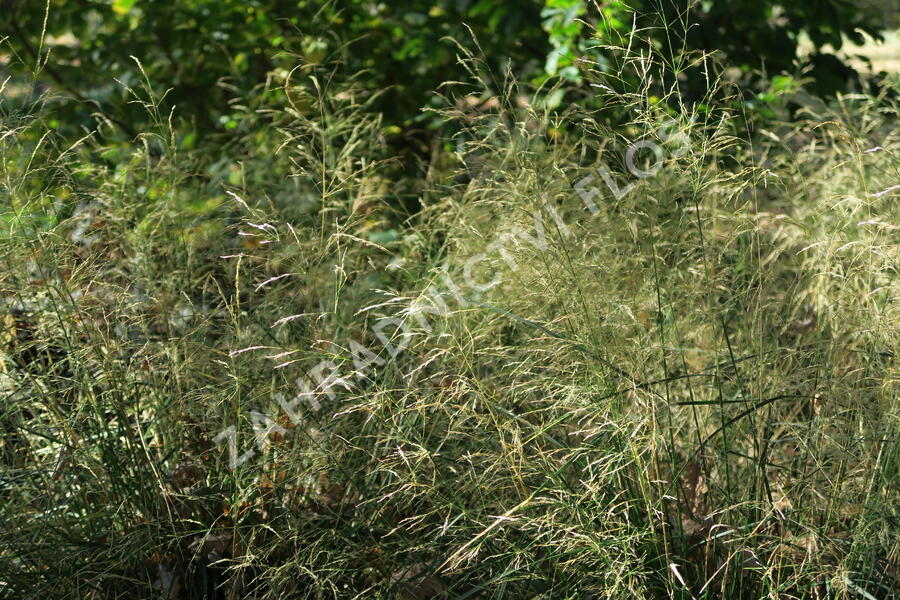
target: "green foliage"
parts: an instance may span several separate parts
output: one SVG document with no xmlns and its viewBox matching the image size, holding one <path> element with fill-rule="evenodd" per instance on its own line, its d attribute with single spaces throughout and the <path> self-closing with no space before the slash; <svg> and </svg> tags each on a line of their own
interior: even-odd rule
<svg viewBox="0 0 900 600">
<path fill-rule="evenodd" d="M 711 600 L 895 598 L 900 589 L 898 343 L 898 106 L 895 93 L 841 95 L 825 103 L 804 93 L 796 70 L 726 79 L 729 40 L 722 60 L 692 64 L 705 47 L 679 46 L 679 28 L 613 0 L 598 7 L 571 0 L 532 3 L 466 2 L 53 0 L 48 16 L 40 2 L 9 3 L 10 46 L 40 80 L 3 79 L 0 94 L 0 597 L 168 600 L 633 598 L 639 600 Z M 639 140 L 662 151 L 657 174 L 636 178 L 627 152 Z M 398 135 L 417 143 L 428 162 L 409 161 Z M 690 6 L 712 14 L 719 0 Z M 49 81 L 71 99 L 40 90 Z M 497 277 L 489 290 L 472 285 Z"/>
<path fill-rule="evenodd" d="M 671 52 L 682 44 L 709 52 L 720 51 L 728 64 L 739 67 L 745 74 L 760 72 L 767 76 L 794 72 L 802 34 L 808 35 L 814 49 L 811 55 L 800 61 L 800 66 L 808 68 L 815 92 L 826 95 L 845 90 L 850 82 L 856 80 L 857 73 L 833 53 L 843 48 L 845 37 L 857 44 L 863 44 L 863 32 L 878 39 L 884 23 L 863 11 L 853 0 L 707 0 L 694 3 L 690 12 L 678 9 L 678 3 L 665 0 L 646 0 L 644 10 L 655 18 L 692 24 L 684 34 L 677 30 L 663 40 L 663 54 Z"/>
<path fill-rule="evenodd" d="M 673 70 L 679 70 L 678 60 L 684 60 L 691 51 L 709 53 L 730 66 L 740 69 L 745 85 L 755 85 L 772 76 L 803 73 L 811 82 L 813 92 L 827 96 L 860 84 L 858 73 L 836 54 L 844 45 L 845 38 L 862 45 L 864 32 L 880 40 L 880 32 L 886 25 L 881 16 L 849 0 L 700 0 L 686 3 L 675 0 L 617 0 L 597 5 L 591 2 L 575 0 L 553 0 L 547 2 L 545 26 L 560 60 L 567 66 L 573 63 L 576 48 L 597 64 L 608 66 L 608 47 L 596 43 L 585 46 L 583 28 L 572 20 L 578 15 L 593 24 L 593 33 L 601 43 L 616 45 L 628 37 L 633 27 L 640 32 L 638 37 L 649 40 L 648 49 L 672 60 Z M 707 86 L 701 66 L 684 71 L 684 81 L 679 84 L 688 94 L 701 93 Z M 801 52 L 805 35 L 813 51 L 805 55 Z M 557 62 L 549 61 L 547 70 L 555 72 Z M 562 75 L 575 79 L 574 72 L 568 71 Z"/>
<path fill-rule="evenodd" d="M 671 117 L 680 99 L 606 93 L 601 99 L 629 119 L 611 126 L 591 108 L 548 109 L 528 84 L 492 79 L 486 62 L 460 49 L 473 80 L 444 86 L 440 117 L 456 127 L 414 183 L 400 180 L 363 74 L 343 81 L 329 70 L 301 64 L 285 97 L 262 95 L 253 106 L 233 107 L 240 122 L 225 148 L 174 130 L 149 85 L 132 94 L 152 125 L 131 144 L 88 136 L 76 144 L 48 127 L 57 105 L 0 112 L 0 596 L 12 598 L 256 599 L 397 598 L 611 598 L 709 600 L 893 598 L 897 589 L 898 379 L 897 243 L 898 104 L 889 97 L 848 96 L 745 141 L 738 110 L 702 102 Z M 638 180 L 620 163 L 628 145 L 641 138 L 666 148 L 661 171 Z M 667 65 L 636 47 L 615 49 L 629 77 L 662 80 Z M 311 393 L 302 379 L 325 361 L 352 385 Z M 590 174 L 601 191 L 591 212 L 572 185 Z M 382 317 L 400 322 L 392 352 L 373 330 Z M 766 92 L 775 106 L 796 90 L 793 80 L 777 78 Z M 413 190 L 422 209 L 411 215 L 397 210 L 397 188 Z M 603 185 L 597 161 L 632 192 L 617 198 Z M 474 257 L 479 282 L 499 274 L 500 283 L 481 294 L 466 281 Z M 488 85 L 501 89 L 497 103 L 469 102 L 488 95 Z M 249 459 L 232 469 L 231 451 Z"/>
<path fill-rule="evenodd" d="M 582 31 L 584 25 L 578 20 L 587 11 L 584 3 L 579 0 L 547 0 L 541 14 L 543 21 L 543 28 L 547 32 L 552 49 L 547 59 L 544 69 L 548 76 L 558 75 L 572 81 L 580 81 L 580 75 L 575 63 L 577 56 L 583 49 Z"/>
<path fill-rule="evenodd" d="M 63 89 L 115 116 L 124 123 L 140 125 L 143 115 L 139 108 L 129 107 L 126 87 L 135 85 L 143 78 L 132 57 L 137 57 L 151 80 L 170 89 L 166 104 L 178 107 L 178 115 L 191 120 L 201 132 L 235 127 L 235 116 L 229 102 L 266 81 L 267 75 L 297 61 L 314 64 L 338 58 L 351 72 L 368 69 L 371 90 L 388 89 L 377 109 L 385 113 L 390 123 L 409 126 L 418 119 L 418 109 L 428 102 L 429 95 L 444 79 L 465 76 L 456 60 L 454 46 L 444 37 L 471 40 L 470 27 L 498 68 L 508 60 L 525 67 L 547 55 L 540 28 L 538 4 L 531 2 L 514 5 L 483 0 L 406 1 L 385 3 L 356 0 L 341 2 L 266 0 L 126 0 L 86 3 L 81 0 L 52 1 L 47 15 L 41 2 L 15 2 L 3 17 L 12 36 L 7 41 L 22 61 Z M 45 37 L 40 36 L 46 15 Z"/>
<path fill-rule="evenodd" d="M 405 0 L 381 3 L 364 0 L 334 2 L 271 0 L 116 0 L 112 1 L 58 0 L 48 3 L 21 0 L 10 2 L 1 18 L 8 36 L 5 42 L 22 65 L 74 101 L 62 122 L 68 127 L 90 124 L 90 113 L 100 108 L 130 136 L 147 124 L 140 106 L 133 105 L 127 89 L 143 80 L 139 62 L 152 83 L 169 89 L 165 105 L 177 108 L 176 117 L 187 120 L 199 134 L 235 129 L 248 95 L 280 95 L 278 74 L 300 61 L 309 65 L 338 60 L 351 72 L 367 70 L 369 91 L 386 91 L 372 108 L 385 116 L 385 124 L 411 132 L 439 125 L 432 110 L 439 102 L 432 94 L 443 81 L 466 79 L 450 37 L 468 46 L 476 40 L 495 80 L 509 64 L 520 79 L 559 78 L 574 85 L 582 82 L 578 58 L 585 57 L 602 67 L 613 69 L 605 45 L 619 43 L 635 25 L 657 53 L 676 58 L 691 50 L 716 51 L 726 62 L 741 69 L 748 83 L 760 75 L 797 74 L 804 65 L 818 92 L 828 94 L 844 89 L 857 75 L 835 55 L 822 50 L 827 45 L 839 51 L 845 36 L 858 41 L 861 30 L 877 36 L 881 20 L 871 12 L 865 12 L 846 0 L 707 0 L 686 4 L 673 0 L 617 0 L 600 5 L 584 0 L 528 0 L 512 3 L 483 0 Z M 797 64 L 800 35 L 807 34 L 816 52 Z M 702 75 L 698 67 L 686 72 L 687 86 L 699 91 Z M 422 135 L 413 132 L 407 142 Z"/>
</svg>

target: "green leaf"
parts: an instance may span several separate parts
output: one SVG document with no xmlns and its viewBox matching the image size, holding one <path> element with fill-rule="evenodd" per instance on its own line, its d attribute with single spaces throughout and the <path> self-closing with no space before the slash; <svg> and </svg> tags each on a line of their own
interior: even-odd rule
<svg viewBox="0 0 900 600">
<path fill-rule="evenodd" d="M 114 0 L 112 6 L 114 12 L 120 15 L 127 15 L 130 11 L 136 2 L 136 0 Z"/>
</svg>

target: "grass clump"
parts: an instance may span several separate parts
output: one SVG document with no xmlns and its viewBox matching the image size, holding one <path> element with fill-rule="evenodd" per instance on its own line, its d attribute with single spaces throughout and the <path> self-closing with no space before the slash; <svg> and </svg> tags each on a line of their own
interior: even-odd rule
<svg viewBox="0 0 900 600">
<path fill-rule="evenodd" d="M 269 598 L 889 598 L 898 594 L 897 475 L 897 106 L 891 97 L 850 96 L 806 109 L 792 122 L 759 127 L 726 84 L 713 81 L 707 100 L 687 101 L 673 85 L 656 98 L 652 81 L 677 81 L 679 68 L 629 46 L 618 49 L 618 76 L 588 67 L 585 76 L 605 98 L 599 109 L 548 110 L 555 89 L 528 90 L 463 53 L 475 83 L 446 85 L 444 118 L 454 125 L 412 182 L 391 158 L 390 141 L 367 107 L 375 97 L 319 66 L 284 77 L 285 104 L 252 107 L 259 126 L 211 152 L 184 144 L 147 86 L 141 94 L 158 127 L 128 144 L 105 146 L 97 134 L 63 147 L 38 116 L 4 115 L 0 165 L 3 200 L 1 292 L 4 298 L 0 594 L 10 597 Z"/>
</svg>

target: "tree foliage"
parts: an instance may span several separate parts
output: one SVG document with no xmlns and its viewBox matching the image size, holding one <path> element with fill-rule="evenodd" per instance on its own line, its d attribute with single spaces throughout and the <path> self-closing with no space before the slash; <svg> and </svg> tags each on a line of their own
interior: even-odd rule
<svg viewBox="0 0 900 600">
<path fill-rule="evenodd" d="M 842 49 L 845 38 L 860 42 L 862 31 L 877 37 L 884 18 L 848 0 L 617 0 L 599 4 L 584 0 L 525 0 L 513 3 L 484 0 L 346 0 L 327 2 L 310 0 L 51 0 L 6 0 L 1 18 L 13 60 L 73 99 L 70 108 L 84 121 L 97 107 L 131 133 L 141 127 L 142 110 L 129 104 L 127 89 L 146 77 L 156 86 L 170 89 L 166 101 L 201 132 L 234 128 L 238 121 L 232 106 L 247 92 L 267 83 L 267 93 L 280 93 L 277 85 L 294 65 L 339 60 L 351 72 L 365 70 L 372 90 L 387 90 L 376 107 L 385 115 L 387 125 L 408 129 L 426 126 L 430 115 L 421 111 L 442 81 L 467 78 L 451 38 L 477 46 L 490 68 L 500 70 L 510 65 L 519 77 L 538 81 L 558 77 L 578 85 L 577 58 L 587 55 L 604 64 L 603 38 L 630 34 L 636 26 L 662 54 L 671 56 L 687 48 L 719 53 L 749 78 L 808 70 L 817 90 L 825 95 L 846 88 L 857 74 L 832 52 Z M 797 58 L 802 36 L 807 36 L 814 51 L 801 61 Z"/>
</svg>

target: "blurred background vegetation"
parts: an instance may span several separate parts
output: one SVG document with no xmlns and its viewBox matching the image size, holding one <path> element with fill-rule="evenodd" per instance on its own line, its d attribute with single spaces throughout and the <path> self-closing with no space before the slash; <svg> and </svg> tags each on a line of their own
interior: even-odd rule
<svg viewBox="0 0 900 600">
<path fill-rule="evenodd" d="M 539 82 L 556 77 L 583 87 L 578 59 L 591 60 L 602 70 L 614 69 L 601 46 L 620 43 L 633 28 L 645 32 L 652 47 L 664 56 L 673 56 L 686 49 L 702 50 L 738 70 L 734 75 L 753 93 L 764 90 L 773 77 L 785 75 L 808 81 L 812 91 L 825 95 L 865 87 L 849 60 L 855 53 L 850 44 L 862 45 L 866 38 L 880 40 L 883 31 L 896 26 L 897 9 L 889 0 L 708 0 L 687 2 L 668 0 L 613 0 L 597 4 L 584 0 L 497 2 L 489 0 L 444 0 L 432 1 L 160 0 L 3 0 L 3 16 L 7 69 L 32 75 L 38 83 L 61 94 L 68 110 L 60 120 L 64 127 L 89 126 L 91 113 L 100 110 L 131 136 L 147 122 L 142 108 L 129 104 L 128 89 L 144 79 L 133 56 L 139 59 L 148 79 L 168 89 L 167 106 L 177 106 L 176 118 L 198 137 L 239 127 L 243 116 L 234 104 L 283 93 L 281 85 L 297 62 L 313 65 L 338 61 L 350 73 L 366 70 L 366 85 L 372 90 L 386 90 L 373 108 L 385 116 L 385 127 L 400 128 L 407 143 L 413 144 L 442 123 L 426 108 L 440 104 L 433 94 L 442 82 L 467 78 L 451 39 L 467 43 L 476 39 L 493 73 L 509 67 L 520 81 Z M 704 92 L 701 72 L 696 68 L 686 70 L 678 84 L 695 96 Z"/>
</svg>

